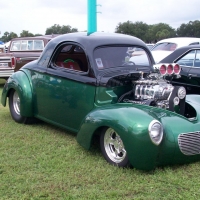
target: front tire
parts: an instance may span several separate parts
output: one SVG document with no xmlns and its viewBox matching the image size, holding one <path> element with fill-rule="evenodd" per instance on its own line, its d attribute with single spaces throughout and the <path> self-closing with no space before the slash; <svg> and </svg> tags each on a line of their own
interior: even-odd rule
<svg viewBox="0 0 200 200">
<path fill-rule="evenodd" d="M 9 107 L 11 115 L 13 119 L 14 120 L 19 123 L 25 123 L 29 120 L 27 119 L 29 118 L 21 116 L 20 111 L 20 99 L 18 94 L 17 91 L 13 90 L 10 92 L 9 99 Z"/>
<path fill-rule="evenodd" d="M 121 167 L 126 167 L 130 166 L 130 164 L 128 158 L 127 153 L 124 146 L 123 142 L 119 135 L 116 133 L 114 129 L 110 128 L 104 128 L 101 134 L 100 141 L 100 145 L 102 153 L 104 157 L 110 164 Z"/>
</svg>

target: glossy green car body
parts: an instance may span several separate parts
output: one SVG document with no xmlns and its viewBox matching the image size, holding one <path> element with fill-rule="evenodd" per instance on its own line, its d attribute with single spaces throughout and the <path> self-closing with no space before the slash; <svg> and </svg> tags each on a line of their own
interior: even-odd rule
<svg viewBox="0 0 200 200">
<path fill-rule="evenodd" d="M 190 153 L 186 146 L 180 144 L 187 133 L 194 133 L 198 135 L 200 130 L 200 96 L 192 95 L 186 97 L 185 108 L 185 114 L 180 114 L 169 109 L 164 109 L 157 106 L 151 106 L 140 101 L 138 102 L 132 101 L 119 101 L 120 97 L 132 90 L 135 79 L 139 79 L 141 74 L 140 69 L 133 70 L 131 66 L 123 66 L 123 70 L 111 69 L 97 70 L 104 64 L 98 63 L 100 55 L 95 58 L 95 50 L 102 46 L 120 46 L 135 45 L 144 49 L 147 53 L 149 60 L 149 66 L 142 66 L 141 70 L 146 74 L 150 74 L 154 63 L 151 54 L 143 42 L 133 37 L 117 35 L 105 36 L 96 36 L 92 34 L 88 36 L 77 34 L 66 34 L 68 35 L 58 37 L 50 41 L 39 60 L 31 62 L 10 77 L 4 87 L 1 100 L 3 106 L 6 106 L 7 97 L 11 98 L 10 94 L 14 91 L 18 93 L 20 101 L 20 116 L 28 118 L 37 118 L 65 129 L 77 133 L 77 140 L 80 145 L 89 150 L 96 135 L 100 135 L 105 127 L 109 127 L 116 131 L 123 142 L 130 164 L 137 169 L 147 170 L 151 170 L 158 166 L 173 164 L 192 162 L 200 159 L 200 141 L 195 142 L 194 149 L 197 148 L 196 152 Z M 62 68 L 57 68 L 60 61 L 54 60 L 61 57 L 74 45 L 73 52 L 73 60 L 75 54 L 83 59 L 82 51 L 76 50 L 77 45 L 83 49 L 87 62 L 87 69 L 81 71 Z M 149 133 L 149 127 L 152 121 L 158 121 L 163 126 L 163 137 L 161 143 L 155 144 L 151 139 Z M 65 51 L 59 49 L 65 44 Z M 74 61 L 70 61 L 72 66 Z M 185 155 L 189 152 L 190 155 Z"/>
</svg>

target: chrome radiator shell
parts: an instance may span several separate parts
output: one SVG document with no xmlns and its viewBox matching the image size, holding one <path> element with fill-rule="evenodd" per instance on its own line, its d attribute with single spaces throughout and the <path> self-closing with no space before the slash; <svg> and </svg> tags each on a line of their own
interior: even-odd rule
<svg viewBox="0 0 200 200">
<path fill-rule="evenodd" d="M 185 155 L 193 155 L 200 154 L 200 131 L 196 131 L 198 132 L 194 132 L 179 134 L 178 139 L 178 144 L 181 152 Z"/>
</svg>

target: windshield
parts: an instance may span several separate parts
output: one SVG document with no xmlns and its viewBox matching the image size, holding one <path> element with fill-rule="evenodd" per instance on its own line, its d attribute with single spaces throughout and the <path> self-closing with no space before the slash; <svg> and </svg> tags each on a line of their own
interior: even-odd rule
<svg viewBox="0 0 200 200">
<path fill-rule="evenodd" d="M 146 51 L 140 47 L 136 47 L 134 46 L 130 47 L 126 46 L 117 46 L 111 47 L 105 46 L 107 47 L 100 47 L 96 49 L 95 48 L 94 55 L 95 63 L 98 70 L 103 70 L 103 69 L 119 67 L 124 66 L 129 66 L 134 68 L 134 66 L 150 67 L 150 63 L 148 55 Z"/>
<path fill-rule="evenodd" d="M 160 43 L 156 44 L 156 45 L 151 51 L 163 50 L 164 51 L 173 51 L 177 48 L 177 44 L 173 43 L 165 42 L 164 43 Z"/>
</svg>

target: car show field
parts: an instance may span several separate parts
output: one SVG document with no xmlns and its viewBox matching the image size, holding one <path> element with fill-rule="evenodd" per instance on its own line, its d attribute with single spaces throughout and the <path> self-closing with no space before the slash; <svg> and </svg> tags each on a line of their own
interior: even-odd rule
<svg viewBox="0 0 200 200">
<path fill-rule="evenodd" d="M 178 64 L 159 65 L 157 70 L 153 69 L 154 61 L 150 51 L 143 41 L 135 37 L 119 34 L 94 33 L 89 36 L 85 33 L 72 33 L 59 36 L 51 40 L 46 46 L 39 59 L 28 63 L 8 78 L 3 89 L 1 100 L 3 106 L 8 105 L 13 120 L 18 123 L 29 124 L 41 120 L 76 134 L 77 143 L 89 151 L 94 143 L 100 144 L 102 155 L 109 164 L 121 167 L 131 166 L 137 169 L 149 171 L 161 166 L 190 163 L 200 160 L 199 148 L 200 122 L 199 115 L 200 95 L 187 95 L 184 86 L 174 86 L 165 80 L 167 76 L 178 77 L 181 69 Z M 142 50 L 146 59 L 142 61 L 135 56 L 131 57 L 132 51 L 136 46 Z"/>
<path fill-rule="evenodd" d="M 28 3 L 19 1 L 16 5 L 5 1 L 2 8 L 2 25 L 0 31 L 0 168 L 0 200 L 138 200 L 200 200 L 200 77 L 200 21 L 195 19 L 198 12 L 197 1 L 192 3 L 187 0 L 183 3 L 178 2 L 152 1 L 128 2 L 112 1 L 98 2 L 93 0 L 70 2 L 42 2 L 30 0 Z M 99 16 L 99 28 L 97 24 L 97 16 Z M 85 24 L 87 16 L 87 29 Z M 49 23 L 55 23 L 51 27 Z"/>
<path fill-rule="evenodd" d="M 25 126 L 14 122 L 11 118 L 8 107 L 4 107 L 0 104 L 0 125 L 1 129 L 0 136 L 1 137 L 0 144 L 1 149 L 0 154 L 0 198 L 3 199 L 198 199 L 200 196 L 199 181 L 200 171 L 199 173 L 200 162 L 193 163 L 188 165 L 167 166 L 163 168 L 158 168 L 154 171 L 148 172 L 141 171 L 130 168 L 116 168 L 106 162 L 101 155 L 100 148 L 96 146 L 90 151 L 85 150 L 77 144 L 75 135 L 62 129 L 56 127 L 45 123 L 40 123 Z M 0 94 L 2 91 L 5 81 L 0 78 Z"/>
</svg>

